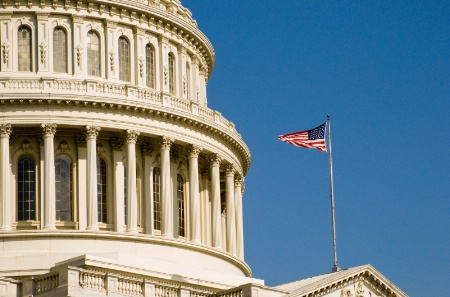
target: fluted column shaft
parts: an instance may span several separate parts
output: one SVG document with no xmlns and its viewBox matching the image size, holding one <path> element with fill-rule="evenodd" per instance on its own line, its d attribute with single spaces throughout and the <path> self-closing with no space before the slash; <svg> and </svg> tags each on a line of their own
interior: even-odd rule
<svg viewBox="0 0 450 297">
<path fill-rule="evenodd" d="M 138 233 L 137 224 L 137 212 L 138 214 L 137 205 L 136 179 L 136 150 L 135 148 L 138 136 L 139 136 L 140 132 L 131 130 L 126 130 L 127 146 L 127 232 L 132 233 Z"/>
<path fill-rule="evenodd" d="M 11 210 L 10 187 L 10 170 L 9 165 L 10 161 L 9 152 L 9 139 L 12 129 L 10 124 L 2 124 L 0 127 L 0 175 L 1 173 L 0 180 L 0 230 L 6 231 L 11 230 L 11 226 L 12 222 L 11 217 Z"/>
<path fill-rule="evenodd" d="M 87 153 L 87 172 L 86 176 L 87 192 L 87 226 L 88 224 L 87 230 L 95 231 L 99 230 L 98 225 L 98 208 L 97 185 L 97 163 L 96 142 L 100 128 L 95 126 L 87 126 L 86 129 Z"/>
<path fill-rule="evenodd" d="M 211 157 L 211 209 L 212 231 L 212 246 L 220 249 L 222 248 L 221 215 L 221 210 L 220 187 L 220 170 L 221 157 L 214 153 Z"/>
<path fill-rule="evenodd" d="M 44 141 L 44 195 L 43 200 L 44 204 L 43 215 L 44 221 L 43 223 L 44 229 L 56 229 L 55 225 L 56 215 L 55 180 L 54 153 L 54 136 L 56 132 L 57 124 L 41 124 L 41 130 Z"/>
<path fill-rule="evenodd" d="M 189 180 L 190 186 L 189 190 L 190 198 L 190 229 L 191 241 L 197 243 L 201 243 L 200 236 L 200 208 L 199 185 L 198 162 L 198 157 L 201 150 L 199 146 L 193 145 L 189 145 L 187 149 L 189 160 Z"/>
<path fill-rule="evenodd" d="M 236 228 L 235 211 L 234 174 L 235 176 L 233 164 L 226 165 L 226 182 L 225 186 L 226 202 L 226 242 L 227 252 L 232 253 L 230 254 L 236 255 Z"/>
<path fill-rule="evenodd" d="M 160 147 L 161 178 L 161 233 L 163 237 L 169 238 L 173 237 L 173 206 L 171 192 L 170 160 L 170 148 L 173 142 L 173 140 L 167 137 L 161 137 L 158 139 Z"/>
<path fill-rule="evenodd" d="M 238 176 L 235 180 L 235 207 L 236 216 L 235 214 L 236 224 L 236 253 L 237 257 L 243 260 L 244 258 L 244 249 L 243 226 L 243 220 L 242 197 L 243 190 L 242 183 L 242 178 Z"/>
</svg>

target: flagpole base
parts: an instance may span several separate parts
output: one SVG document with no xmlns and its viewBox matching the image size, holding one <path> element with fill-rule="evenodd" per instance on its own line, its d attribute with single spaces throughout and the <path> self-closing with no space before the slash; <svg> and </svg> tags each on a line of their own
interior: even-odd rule
<svg viewBox="0 0 450 297">
<path fill-rule="evenodd" d="M 339 266 L 335 265 L 332 267 L 332 272 L 337 272 L 341 270 L 341 268 Z"/>
</svg>

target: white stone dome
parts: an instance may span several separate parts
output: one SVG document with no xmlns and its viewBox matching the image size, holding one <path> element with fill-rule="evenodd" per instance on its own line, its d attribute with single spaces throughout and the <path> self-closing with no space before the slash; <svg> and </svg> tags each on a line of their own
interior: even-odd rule
<svg viewBox="0 0 450 297">
<path fill-rule="evenodd" d="M 124 269 L 162 279 L 181 279 L 207 287 L 224 289 L 247 282 L 252 273 L 243 258 L 242 183 L 250 165 L 250 152 L 233 125 L 218 112 L 207 108 L 206 84 L 215 62 L 214 51 L 209 41 L 198 28 L 190 13 L 178 0 L 110 1 L 84 0 L 5 0 L 0 11 L 0 102 L 1 109 L 0 138 L 0 276 L 20 278 L 49 273 L 54 266 L 83 260 L 85 269 L 90 262 L 105 263 L 104 269 Z"/>
</svg>

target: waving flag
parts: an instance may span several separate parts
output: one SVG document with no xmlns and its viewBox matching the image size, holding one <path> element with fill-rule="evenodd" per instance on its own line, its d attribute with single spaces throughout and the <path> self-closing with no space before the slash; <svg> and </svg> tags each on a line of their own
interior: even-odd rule
<svg viewBox="0 0 450 297">
<path fill-rule="evenodd" d="M 278 137 L 280 140 L 299 147 L 308 148 L 315 148 L 323 152 L 327 152 L 325 140 L 325 135 L 326 123 L 323 124 L 313 129 L 301 131 L 284 135 L 281 135 Z"/>
</svg>

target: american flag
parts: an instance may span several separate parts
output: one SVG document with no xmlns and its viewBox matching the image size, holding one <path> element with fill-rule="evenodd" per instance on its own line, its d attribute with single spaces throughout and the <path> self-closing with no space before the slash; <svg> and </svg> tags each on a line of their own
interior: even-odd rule
<svg viewBox="0 0 450 297">
<path fill-rule="evenodd" d="M 325 123 L 315 128 L 310 130 L 306 130 L 288 134 L 278 136 L 280 140 L 299 147 L 308 148 L 315 148 L 323 152 L 327 152 L 325 140 L 325 135 L 326 123 Z"/>
</svg>

